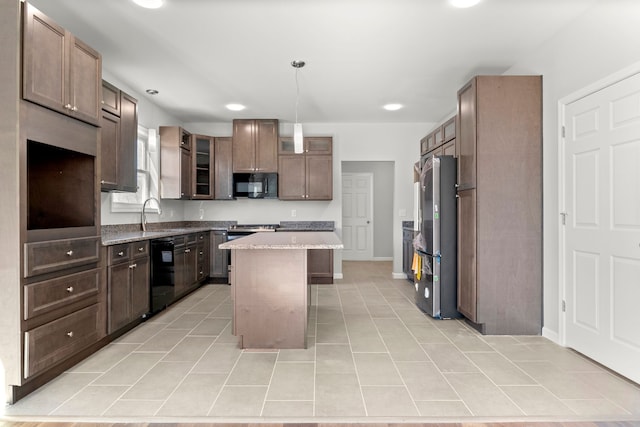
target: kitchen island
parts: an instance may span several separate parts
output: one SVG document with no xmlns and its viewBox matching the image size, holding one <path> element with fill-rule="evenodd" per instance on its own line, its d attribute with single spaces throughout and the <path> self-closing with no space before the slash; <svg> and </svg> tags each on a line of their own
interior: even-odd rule
<svg viewBox="0 0 640 427">
<path fill-rule="evenodd" d="M 257 233 L 220 244 L 219 249 L 231 249 L 230 285 L 233 304 L 233 334 L 239 337 L 241 347 L 258 349 L 265 348 L 306 348 L 306 340 L 310 297 L 307 280 L 307 249 L 340 249 L 344 246 L 334 232 L 293 232 L 275 233 Z"/>
</svg>

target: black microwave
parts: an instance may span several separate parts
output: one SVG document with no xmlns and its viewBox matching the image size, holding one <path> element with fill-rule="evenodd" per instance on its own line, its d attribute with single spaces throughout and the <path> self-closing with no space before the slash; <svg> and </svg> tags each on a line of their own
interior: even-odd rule
<svg viewBox="0 0 640 427">
<path fill-rule="evenodd" d="M 233 196 L 236 198 L 278 198 L 277 189 L 278 185 L 277 178 L 277 173 L 233 173 Z"/>
</svg>

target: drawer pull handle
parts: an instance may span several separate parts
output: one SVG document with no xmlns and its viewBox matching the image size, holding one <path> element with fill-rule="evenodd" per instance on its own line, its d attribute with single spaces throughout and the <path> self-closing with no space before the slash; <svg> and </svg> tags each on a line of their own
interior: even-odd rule
<svg viewBox="0 0 640 427">
<path fill-rule="evenodd" d="M 118 254 L 118 256 L 122 257 L 123 255 L 124 257 L 124 252 L 122 251 L 121 250 Z"/>
<path fill-rule="evenodd" d="M 189 253 L 192 251 L 189 249 L 185 249 L 185 253 Z"/>
<path fill-rule="evenodd" d="M 70 338 L 72 338 L 74 334 L 73 335 L 73 331 L 70 331 L 65 334 Z"/>
<path fill-rule="evenodd" d="M 144 251 L 144 247 L 139 247 L 138 250 L 139 252 L 143 252 Z"/>
<path fill-rule="evenodd" d="M 199 255 L 203 255 L 203 251 L 201 251 L 200 250 Z"/>
<path fill-rule="evenodd" d="M 73 254 L 73 250 L 70 250 L 66 252 L 67 257 L 68 256 L 72 256 Z"/>
<path fill-rule="evenodd" d="M 137 266 L 137 264 L 133 264 L 128 267 L 131 269 L 138 267 Z"/>
<path fill-rule="evenodd" d="M 73 286 L 70 286 L 66 288 L 66 290 L 68 293 L 72 293 L 74 290 Z"/>
</svg>

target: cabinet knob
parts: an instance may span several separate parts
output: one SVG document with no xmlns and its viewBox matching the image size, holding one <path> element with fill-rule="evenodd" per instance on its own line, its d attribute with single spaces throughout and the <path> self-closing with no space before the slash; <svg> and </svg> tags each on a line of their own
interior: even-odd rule
<svg viewBox="0 0 640 427">
<path fill-rule="evenodd" d="M 69 110 L 73 107 L 69 104 L 65 104 L 64 107 L 65 109 Z"/>
<path fill-rule="evenodd" d="M 72 293 L 74 290 L 73 286 L 70 286 L 66 288 L 66 290 L 68 293 Z"/>
<path fill-rule="evenodd" d="M 73 250 L 70 250 L 66 252 L 67 257 L 68 256 L 72 256 L 73 254 Z"/>
<path fill-rule="evenodd" d="M 201 251 L 200 250 L 199 255 L 203 255 L 203 251 Z"/>
<path fill-rule="evenodd" d="M 124 252 L 122 251 L 121 250 L 118 254 L 118 256 L 122 257 L 123 255 L 124 257 Z"/>
<path fill-rule="evenodd" d="M 189 249 L 185 249 L 185 253 L 189 253 L 192 251 Z"/>
<path fill-rule="evenodd" d="M 101 184 L 104 184 L 106 182 L 103 180 L 101 180 Z"/>
<path fill-rule="evenodd" d="M 74 106 L 70 109 L 75 112 L 79 110 L 78 109 L 77 106 Z"/>
<path fill-rule="evenodd" d="M 144 247 L 139 247 L 138 250 L 139 252 L 143 252 L 144 251 Z"/>
<path fill-rule="evenodd" d="M 67 337 L 72 338 L 74 334 L 73 331 L 70 331 L 66 333 Z"/>
</svg>

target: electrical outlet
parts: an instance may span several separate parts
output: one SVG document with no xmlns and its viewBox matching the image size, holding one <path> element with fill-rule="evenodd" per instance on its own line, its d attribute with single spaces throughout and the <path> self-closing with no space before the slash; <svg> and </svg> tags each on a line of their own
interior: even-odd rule
<svg viewBox="0 0 640 427">
<path fill-rule="evenodd" d="M 291 217 L 296 217 L 297 213 L 295 209 L 292 209 L 291 212 Z"/>
</svg>

